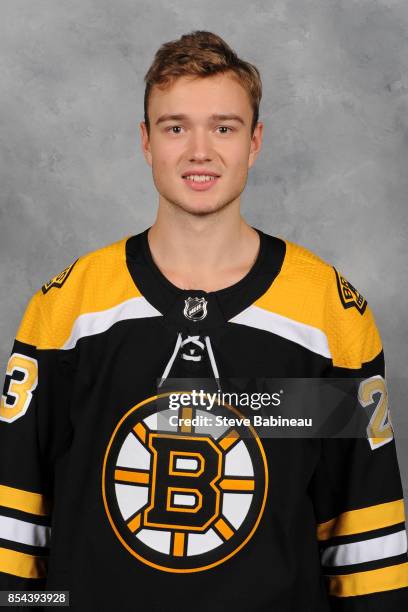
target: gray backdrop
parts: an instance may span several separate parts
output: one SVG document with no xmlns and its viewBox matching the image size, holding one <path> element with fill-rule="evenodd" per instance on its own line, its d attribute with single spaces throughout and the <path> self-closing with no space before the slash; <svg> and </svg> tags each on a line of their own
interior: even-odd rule
<svg viewBox="0 0 408 612">
<path fill-rule="evenodd" d="M 263 150 L 251 172 L 243 198 L 243 214 L 250 224 L 308 247 L 333 264 L 365 295 L 374 313 L 383 338 L 390 388 L 392 417 L 397 433 L 397 446 L 406 497 L 408 485 L 408 432 L 406 366 L 408 361 L 407 212 L 408 167 L 408 5 L 406 0 L 273 0 L 269 1 L 203 0 L 2 0 L 0 5 L 1 169 L 0 277 L 1 295 L 0 343 L 2 379 L 16 329 L 30 296 L 44 283 L 80 255 L 140 231 L 153 222 L 158 201 L 149 169 L 140 151 L 138 125 L 143 113 L 144 75 L 159 45 L 194 29 L 210 29 L 225 38 L 242 57 L 258 65 L 265 89 L 259 117 L 266 123 Z"/>
</svg>

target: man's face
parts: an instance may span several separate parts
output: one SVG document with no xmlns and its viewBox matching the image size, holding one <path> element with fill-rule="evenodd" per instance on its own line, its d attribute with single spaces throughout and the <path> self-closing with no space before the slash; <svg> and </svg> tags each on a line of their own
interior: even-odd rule
<svg viewBox="0 0 408 612">
<path fill-rule="evenodd" d="M 259 121 L 251 138 L 252 109 L 247 93 L 233 77 L 226 73 L 203 78 L 180 77 L 166 91 L 153 87 L 149 102 L 150 137 L 148 137 L 145 122 L 140 123 L 143 152 L 147 161 L 152 167 L 153 179 L 160 196 L 160 201 L 180 208 L 190 213 L 201 215 L 214 212 L 239 199 L 247 180 L 248 170 L 254 162 L 261 145 L 263 124 Z M 207 182 L 202 176 L 212 172 L 218 177 Z M 193 181 L 191 174 L 201 174 Z"/>
</svg>

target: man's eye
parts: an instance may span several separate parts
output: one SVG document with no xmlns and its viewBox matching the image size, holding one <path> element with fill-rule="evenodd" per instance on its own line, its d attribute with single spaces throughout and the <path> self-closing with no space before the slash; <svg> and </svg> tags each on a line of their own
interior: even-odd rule
<svg viewBox="0 0 408 612">
<path fill-rule="evenodd" d="M 226 126 L 220 126 L 216 129 L 227 130 L 228 130 L 232 132 L 233 130 L 233 128 Z M 222 131 L 224 132 L 220 132 L 224 134 L 228 132 Z"/>
<path fill-rule="evenodd" d="M 182 129 L 182 126 L 179 126 L 175 125 L 177 126 L 172 126 L 168 127 L 166 131 L 175 134 L 179 134 L 181 129 Z M 222 130 L 221 133 L 224 134 L 228 133 L 228 131 L 232 132 L 233 130 L 234 129 L 228 126 L 218 126 L 217 130 Z"/>
<path fill-rule="evenodd" d="M 180 132 L 175 132 L 172 130 L 176 130 L 181 129 L 181 126 L 170 126 L 167 130 L 168 132 L 177 133 L 177 134 Z"/>
</svg>

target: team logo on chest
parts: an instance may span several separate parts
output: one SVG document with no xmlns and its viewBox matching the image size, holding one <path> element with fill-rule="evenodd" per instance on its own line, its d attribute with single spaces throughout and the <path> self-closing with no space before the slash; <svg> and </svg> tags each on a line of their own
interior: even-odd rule
<svg viewBox="0 0 408 612">
<path fill-rule="evenodd" d="M 205 318 L 207 314 L 207 301 L 204 297 L 200 298 L 196 297 L 188 297 L 185 301 L 185 305 L 183 313 L 186 318 L 193 321 L 199 321 Z"/>
<path fill-rule="evenodd" d="M 135 406 L 121 419 L 112 436 L 105 455 L 102 480 L 103 500 L 108 519 L 121 544 L 135 557 L 146 564 L 164 571 L 181 573 L 203 571 L 224 562 L 241 550 L 254 534 L 264 511 L 268 486 L 267 462 L 261 442 L 253 427 L 208 426 L 202 424 L 206 411 L 195 406 L 182 406 L 176 411 L 169 409 L 168 398 L 169 392 L 146 400 Z M 226 405 L 217 405 L 211 410 L 214 423 L 217 415 L 224 417 L 241 416 L 234 407 Z"/>
</svg>

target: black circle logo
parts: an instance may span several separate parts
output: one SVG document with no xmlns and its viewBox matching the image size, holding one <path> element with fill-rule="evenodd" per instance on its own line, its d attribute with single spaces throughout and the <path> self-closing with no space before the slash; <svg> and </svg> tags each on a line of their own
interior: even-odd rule
<svg viewBox="0 0 408 612">
<path fill-rule="evenodd" d="M 174 410 L 169 407 L 169 392 L 149 398 L 134 406 L 121 418 L 110 439 L 104 459 L 102 479 L 102 494 L 107 517 L 119 541 L 134 556 L 147 565 L 168 572 L 194 572 L 206 570 L 224 562 L 238 552 L 251 539 L 259 524 L 265 507 L 268 485 L 268 473 L 266 456 L 261 442 L 253 426 L 229 425 L 232 416 L 237 423 L 242 416 L 234 407 L 227 404 L 215 404 L 210 415 L 205 409 L 184 405 Z"/>
</svg>

